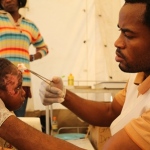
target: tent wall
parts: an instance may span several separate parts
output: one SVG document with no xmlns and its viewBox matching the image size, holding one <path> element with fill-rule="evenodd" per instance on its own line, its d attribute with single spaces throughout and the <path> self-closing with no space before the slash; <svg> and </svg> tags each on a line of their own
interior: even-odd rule
<svg viewBox="0 0 150 150">
<path fill-rule="evenodd" d="M 101 43 L 101 49 L 97 48 L 96 51 L 97 52 L 96 56 L 99 56 L 102 50 L 103 52 L 103 56 L 105 60 L 106 64 L 107 75 L 107 79 L 108 81 L 115 80 L 120 81 L 125 80 L 128 78 L 128 74 L 124 73 L 119 69 L 118 64 L 115 60 L 115 52 L 116 48 L 114 47 L 114 43 L 118 37 L 119 36 L 119 32 L 117 27 L 119 11 L 124 2 L 123 0 L 118 0 L 112 1 L 108 0 L 102 1 L 104 0 L 95 0 L 96 12 L 96 20 L 98 23 L 98 27 L 99 31 L 95 34 L 101 37 L 101 42 L 98 41 L 98 37 L 96 40 L 100 45 Z M 100 74 L 102 74 L 102 69 L 98 70 L 96 69 L 96 79 L 97 79 L 101 78 Z M 101 63 L 101 59 L 98 57 L 96 64 L 95 63 L 97 69 L 100 66 L 100 64 L 104 64 L 105 63 Z M 101 67 L 104 67 L 104 65 L 101 65 Z"/>
<path fill-rule="evenodd" d="M 128 76 L 120 71 L 117 64 L 114 59 L 115 55 L 115 51 L 114 42 L 118 35 L 117 26 L 118 13 L 120 8 L 122 4 L 121 0 L 112 1 L 108 0 L 103 1 L 103 0 L 51 0 L 28 0 L 27 9 L 21 10 L 24 15 L 28 18 L 35 22 L 49 47 L 49 54 L 45 57 L 43 59 L 31 62 L 31 67 L 30 69 L 48 78 L 52 78 L 54 76 L 64 76 L 65 85 L 67 85 L 66 79 L 71 72 L 74 75 L 75 81 L 84 81 L 79 83 L 82 85 L 92 85 L 96 82 L 107 80 L 126 80 Z M 36 77 L 32 74 L 32 89 L 34 104 L 35 109 L 44 109 L 45 107 L 41 105 L 39 94 L 39 88 L 41 80 Z M 35 49 L 31 45 L 30 50 L 30 54 L 34 53 Z M 77 85 L 79 82 L 75 82 Z"/>
</svg>

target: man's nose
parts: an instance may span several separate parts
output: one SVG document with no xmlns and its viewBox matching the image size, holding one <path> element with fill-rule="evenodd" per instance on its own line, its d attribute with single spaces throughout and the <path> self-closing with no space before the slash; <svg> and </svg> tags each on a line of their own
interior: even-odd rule
<svg viewBox="0 0 150 150">
<path fill-rule="evenodd" d="M 125 46 L 125 41 L 124 41 L 122 36 L 120 35 L 116 41 L 115 40 L 114 46 L 117 48 L 124 48 Z"/>
</svg>

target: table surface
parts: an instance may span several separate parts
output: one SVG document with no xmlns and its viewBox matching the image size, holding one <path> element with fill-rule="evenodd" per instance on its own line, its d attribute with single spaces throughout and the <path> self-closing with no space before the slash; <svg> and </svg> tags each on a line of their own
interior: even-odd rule
<svg viewBox="0 0 150 150">
<path fill-rule="evenodd" d="M 115 93 L 121 90 L 123 89 L 121 88 L 108 88 L 94 89 L 90 89 L 92 88 L 86 89 L 75 88 L 71 89 L 67 89 L 75 93 Z"/>
</svg>

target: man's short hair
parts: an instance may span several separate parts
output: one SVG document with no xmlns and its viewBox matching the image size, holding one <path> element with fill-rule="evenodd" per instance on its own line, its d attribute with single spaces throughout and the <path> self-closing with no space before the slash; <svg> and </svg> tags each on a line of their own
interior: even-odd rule
<svg viewBox="0 0 150 150">
<path fill-rule="evenodd" d="M 149 27 L 150 27 L 150 0 L 125 0 L 125 4 L 128 3 L 133 4 L 138 3 L 145 4 L 146 5 L 146 9 L 144 14 L 143 15 L 143 24 L 144 24 Z"/>
</svg>

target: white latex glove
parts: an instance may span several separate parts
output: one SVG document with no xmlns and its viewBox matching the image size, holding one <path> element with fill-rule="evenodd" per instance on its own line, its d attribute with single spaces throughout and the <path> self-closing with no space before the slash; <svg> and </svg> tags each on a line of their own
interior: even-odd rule
<svg viewBox="0 0 150 150">
<path fill-rule="evenodd" d="M 52 81 L 50 85 L 47 83 L 43 81 L 42 80 L 41 86 L 39 90 L 39 94 L 43 105 L 50 105 L 54 103 L 61 103 L 65 100 L 64 99 L 66 92 L 66 90 L 64 86 L 63 87 L 63 82 L 61 78 L 59 77 L 53 77 Z"/>
<path fill-rule="evenodd" d="M 5 106 L 5 105 L 1 99 L 0 100 L 0 127 L 3 123 L 9 116 L 14 115 L 14 113 L 10 112 Z"/>
</svg>

